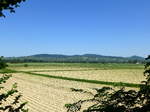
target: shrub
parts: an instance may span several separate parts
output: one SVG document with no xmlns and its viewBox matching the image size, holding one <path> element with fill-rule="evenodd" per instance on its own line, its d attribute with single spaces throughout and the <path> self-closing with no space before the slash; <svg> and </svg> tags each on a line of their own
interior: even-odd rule
<svg viewBox="0 0 150 112">
<path fill-rule="evenodd" d="M 4 62 L 2 55 L 0 58 L 0 69 L 4 69 L 8 66 L 5 61 Z"/>
<path fill-rule="evenodd" d="M 29 65 L 28 64 L 24 64 L 24 67 L 28 67 Z"/>
</svg>

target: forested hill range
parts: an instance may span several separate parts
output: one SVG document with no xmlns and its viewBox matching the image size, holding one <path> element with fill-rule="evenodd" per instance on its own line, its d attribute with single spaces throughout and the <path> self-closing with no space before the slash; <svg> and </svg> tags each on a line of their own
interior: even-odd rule
<svg viewBox="0 0 150 112">
<path fill-rule="evenodd" d="M 4 59 L 8 62 L 14 63 L 27 62 L 57 62 L 62 63 L 60 62 L 66 63 L 64 62 L 69 63 L 135 63 L 139 64 L 137 63 L 142 63 L 144 62 L 144 58 L 142 57 L 137 56 L 125 57 L 109 56 L 100 55 L 94 54 L 75 55 L 67 55 L 51 54 L 38 54 L 36 55 L 27 56 L 19 57 L 7 57 Z"/>
</svg>

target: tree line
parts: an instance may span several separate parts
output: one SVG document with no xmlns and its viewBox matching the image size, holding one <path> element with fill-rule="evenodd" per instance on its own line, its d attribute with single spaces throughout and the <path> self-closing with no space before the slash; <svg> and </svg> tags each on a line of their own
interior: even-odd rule
<svg viewBox="0 0 150 112">
<path fill-rule="evenodd" d="M 17 63 L 32 62 L 49 62 L 64 63 L 128 63 L 141 64 L 145 62 L 145 60 L 144 59 L 128 58 L 111 57 L 102 57 L 104 58 L 98 57 L 100 58 L 94 57 L 83 57 L 76 56 L 72 57 L 49 57 L 51 58 L 47 57 L 22 57 L 14 58 L 16 57 L 12 58 L 5 58 L 5 61 L 11 63 Z"/>
</svg>

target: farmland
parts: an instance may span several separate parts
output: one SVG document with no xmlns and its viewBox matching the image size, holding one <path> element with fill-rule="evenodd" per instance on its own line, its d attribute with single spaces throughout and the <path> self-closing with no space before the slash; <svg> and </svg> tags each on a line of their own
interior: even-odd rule
<svg viewBox="0 0 150 112">
<path fill-rule="evenodd" d="M 30 110 L 32 112 L 66 112 L 66 110 L 63 106 L 67 103 L 72 103 L 82 98 L 82 99 L 91 97 L 90 93 L 85 95 L 81 93 L 72 92 L 70 88 L 74 88 L 88 90 L 93 92 L 95 91 L 91 88 L 99 88 L 103 86 L 113 86 L 117 85 L 118 86 L 122 84 L 128 88 L 131 87 L 135 89 L 138 89 L 138 84 L 139 86 L 140 82 L 144 80 L 143 71 L 143 65 L 129 64 L 109 64 L 77 63 L 26 63 L 29 66 L 25 66 L 24 67 L 25 63 L 21 63 L 22 64 L 9 64 L 9 67 L 4 71 L 0 71 L 2 73 L 7 71 L 8 72 L 14 76 L 8 81 L 7 86 L 8 87 L 14 83 L 15 82 L 17 82 L 19 91 L 23 94 L 23 96 L 22 100 L 24 101 L 28 101 L 29 102 L 27 106 Z"/>
</svg>

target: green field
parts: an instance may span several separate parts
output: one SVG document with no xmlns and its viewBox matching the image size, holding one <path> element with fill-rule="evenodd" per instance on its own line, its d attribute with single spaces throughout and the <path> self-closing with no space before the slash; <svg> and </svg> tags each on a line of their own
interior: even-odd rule
<svg viewBox="0 0 150 112">
<path fill-rule="evenodd" d="M 144 65 L 142 64 L 128 64 L 124 63 L 126 64 L 122 64 L 110 63 L 111 64 L 107 63 L 109 64 L 94 63 L 20 63 L 16 64 L 9 64 L 10 69 L 12 67 L 24 67 L 25 64 L 29 65 L 29 67 L 43 67 L 41 68 L 46 67 L 75 67 L 80 68 L 78 67 L 84 68 L 88 68 L 103 69 L 143 69 L 144 67 Z"/>
</svg>

